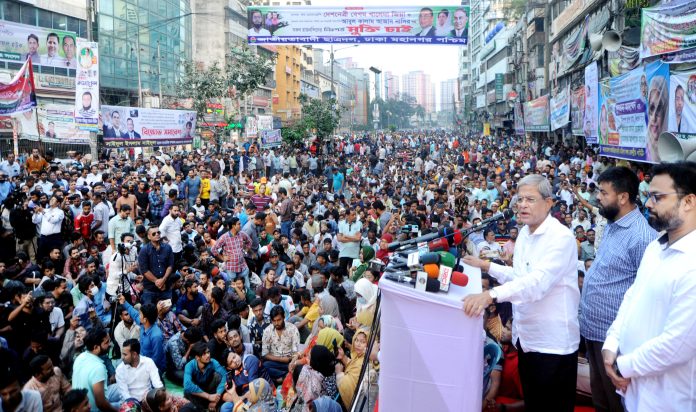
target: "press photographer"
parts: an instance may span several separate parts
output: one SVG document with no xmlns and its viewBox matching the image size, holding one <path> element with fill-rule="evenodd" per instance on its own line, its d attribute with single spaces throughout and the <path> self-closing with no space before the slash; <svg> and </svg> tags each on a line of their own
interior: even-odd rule
<svg viewBox="0 0 696 412">
<path fill-rule="evenodd" d="M 133 291 L 131 286 L 133 282 L 139 282 L 143 277 L 137 274 L 138 268 L 138 251 L 134 241 L 134 235 L 131 233 L 123 233 L 120 237 L 120 242 L 117 247 L 116 253 L 110 259 L 108 263 L 108 274 L 106 283 L 107 285 L 106 292 L 110 300 L 121 292 L 125 295 L 131 295 Z M 127 275 L 127 279 L 122 277 Z"/>
</svg>

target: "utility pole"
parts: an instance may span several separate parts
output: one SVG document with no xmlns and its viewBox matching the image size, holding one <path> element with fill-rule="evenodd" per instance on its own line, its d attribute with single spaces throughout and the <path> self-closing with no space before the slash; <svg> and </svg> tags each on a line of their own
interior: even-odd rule
<svg viewBox="0 0 696 412">
<path fill-rule="evenodd" d="M 158 74 L 158 82 L 159 98 L 160 102 L 159 103 L 159 107 L 161 108 L 163 103 L 162 98 L 161 74 L 161 63 L 160 46 L 160 42 L 158 39 L 157 44 L 157 52 Z"/>
<path fill-rule="evenodd" d="M 86 0 L 86 14 L 87 20 L 86 18 L 87 24 L 87 40 L 91 42 L 92 40 L 93 42 L 93 23 L 92 19 L 93 13 L 93 9 L 92 0 Z"/>
<path fill-rule="evenodd" d="M 93 0 L 86 0 L 86 11 L 87 33 L 87 40 L 91 42 L 93 41 L 93 17 L 94 13 L 93 6 Z M 90 153 L 93 159 L 98 159 L 97 133 L 93 131 L 90 131 Z"/>
</svg>

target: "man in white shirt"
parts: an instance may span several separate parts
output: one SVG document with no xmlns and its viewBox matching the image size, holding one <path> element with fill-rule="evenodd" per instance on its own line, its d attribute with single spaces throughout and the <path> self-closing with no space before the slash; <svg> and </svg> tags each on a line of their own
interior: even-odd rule
<svg viewBox="0 0 696 412">
<path fill-rule="evenodd" d="M 166 239 L 175 255 L 175 262 L 181 257 L 182 249 L 183 249 L 181 237 L 182 225 L 181 219 L 179 217 L 179 205 L 172 205 L 169 210 L 169 214 L 163 219 L 159 227 L 162 239 Z"/>
<path fill-rule="evenodd" d="M 263 18 L 261 10 L 253 10 L 252 13 L 251 20 L 252 26 L 249 30 L 248 35 L 251 36 L 272 36 L 268 29 L 263 28 Z"/>
<path fill-rule="evenodd" d="M 150 358 L 140 355 L 140 342 L 136 339 L 129 339 L 123 343 L 122 352 L 122 358 L 123 362 L 116 367 L 116 381 L 117 387 L 122 399 L 134 398 L 139 400 L 144 398 L 147 393 L 152 389 L 162 388 L 163 386 L 157 367 Z"/>
<path fill-rule="evenodd" d="M 0 170 L 6 174 L 11 178 L 18 176 L 20 173 L 20 167 L 19 163 L 15 161 L 15 154 L 11 152 L 7 154 L 6 160 L 0 162 Z"/>
<path fill-rule="evenodd" d="M 554 202 L 552 188 L 547 179 L 540 175 L 528 175 L 518 183 L 519 192 L 518 209 L 519 221 L 525 225 L 521 230 L 515 245 L 513 267 L 499 265 L 473 256 L 465 256 L 464 263 L 481 268 L 497 279 L 501 285 L 482 293 L 465 296 L 463 307 L 468 316 L 480 316 L 489 305 L 499 301 L 512 303 L 513 311 L 512 341 L 518 346 L 520 376 L 524 395 L 525 409 L 532 411 L 573 411 L 577 376 L 577 351 L 579 344 L 579 333 L 578 310 L 580 295 L 577 282 L 577 246 L 573 233 L 549 214 Z"/>
<path fill-rule="evenodd" d="M 63 243 L 61 232 L 61 225 L 65 216 L 59 205 L 58 199 L 53 195 L 49 200 L 49 208 L 45 209 L 39 205 L 34 210 L 34 214 L 32 218 L 33 223 L 39 225 L 39 235 L 37 261 L 42 261 L 45 256 L 54 248 L 61 248 Z"/>
<path fill-rule="evenodd" d="M 361 232 L 362 228 L 362 224 L 358 221 L 356 221 L 356 214 L 354 209 L 349 209 L 347 213 L 346 219 L 342 221 L 338 224 L 338 233 L 335 237 L 340 244 L 339 265 L 347 271 L 352 264 L 353 260 L 359 258 L 360 245 L 362 238 Z"/>
<path fill-rule="evenodd" d="M 649 223 L 656 231 L 662 231 L 661 237 L 650 243 L 645 251 L 633 285 L 627 291 L 614 321 L 608 331 L 602 352 L 605 370 L 617 389 L 623 393 L 626 411 L 696 411 L 696 300 L 696 261 L 693 256 L 696 245 L 696 162 L 678 162 L 657 165 L 653 170 L 648 199 Z"/>
<path fill-rule="evenodd" d="M 141 330 L 140 326 L 136 324 L 128 312 L 127 308 L 119 305 L 120 317 L 121 321 L 117 325 L 114 330 L 114 339 L 120 350 L 123 347 L 125 342 L 131 339 L 139 340 Z"/>
</svg>

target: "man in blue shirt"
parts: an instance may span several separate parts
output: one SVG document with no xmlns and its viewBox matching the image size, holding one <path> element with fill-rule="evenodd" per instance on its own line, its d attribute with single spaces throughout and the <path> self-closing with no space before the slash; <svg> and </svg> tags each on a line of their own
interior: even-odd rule
<svg viewBox="0 0 696 412">
<path fill-rule="evenodd" d="M 212 358 L 206 343 L 201 341 L 194 344 L 189 353 L 193 359 L 186 364 L 184 371 L 184 396 L 202 410 L 216 410 L 217 406 L 220 402 L 223 394 L 225 390 L 227 381 L 225 368 Z"/>
<path fill-rule="evenodd" d="M 7 174 L 4 172 L 0 172 L 0 203 L 4 202 L 4 201 L 8 196 L 11 191 L 12 191 L 13 187 L 12 183 L 9 182 Z"/>
<path fill-rule="evenodd" d="M 198 291 L 199 283 L 194 279 L 189 279 L 184 282 L 184 289 L 186 293 L 180 297 L 176 305 L 176 314 L 178 315 L 178 319 L 187 327 L 192 326 L 198 326 L 203 307 L 207 302 L 205 295 Z"/>
<path fill-rule="evenodd" d="M 332 179 L 333 191 L 334 193 L 338 194 L 342 193 L 344 186 L 345 179 L 343 174 L 337 170 L 339 169 L 335 167 L 331 170 L 333 170 L 333 181 Z"/>
<path fill-rule="evenodd" d="M 140 271 L 144 277 L 143 282 L 144 290 L 140 301 L 144 304 L 151 303 L 156 303 L 162 300 L 171 299 L 171 286 L 168 281 L 170 276 L 174 273 L 174 255 L 171 247 L 165 243 L 161 243 L 161 235 L 158 226 L 148 227 L 147 236 L 149 242 L 144 245 L 141 250 L 138 257 L 138 263 Z"/>
<path fill-rule="evenodd" d="M 188 176 L 184 182 L 186 194 L 188 201 L 189 207 L 193 207 L 195 203 L 195 199 L 200 195 L 201 182 L 201 178 L 196 173 L 194 169 L 190 169 L 188 175 Z"/>
<path fill-rule="evenodd" d="M 164 337 L 161 330 L 157 324 L 158 313 L 155 304 L 151 303 L 143 304 L 138 312 L 128 303 L 123 295 L 119 295 L 119 302 L 128 312 L 135 322 L 142 327 L 140 339 L 141 347 L 141 354 L 153 360 L 162 374 L 166 369 L 166 362 Z"/>
</svg>

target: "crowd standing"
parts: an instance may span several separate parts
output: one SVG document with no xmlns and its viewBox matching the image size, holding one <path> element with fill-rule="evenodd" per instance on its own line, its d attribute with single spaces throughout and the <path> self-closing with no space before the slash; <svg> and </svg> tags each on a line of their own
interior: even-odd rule
<svg viewBox="0 0 696 412">
<path fill-rule="evenodd" d="M 206 411 L 347 411 L 355 401 L 366 411 L 376 409 L 375 391 L 379 366 L 379 325 L 376 317 L 379 275 L 389 260 L 388 243 L 447 227 L 464 230 L 507 208 L 517 213 L 471 234 L 457 247 L 465 263 L 482 268 L 484 293 L 467 297 L 463 304 L 466 314 L 484 317 L 486 341 L 498 356 L 486 359 L 483 410 L 573 410 L 579 357 L 589 361 L 592 399 L 597 411 L 696 410 L 695 360 L 696 316 L 696 266 L 688 253 L 696 250 L 696 164 L 661 164 L 653 168 L 597 156 L 593 149 L 569 144 L 466 135 L 442 130 L 414 130 L 357 135 L 276 148 L 259 148 L 254 143 L 227 144 L 194 151 L 154 150 L 147 156 L 113 150 L 102 153 L 97 161 L 75 152 L 65 161 L 35 149 L 17 159 L 10 152 L 0 164 L 0 278 L 0 390 L 2 411 Z"/>
</svg>

